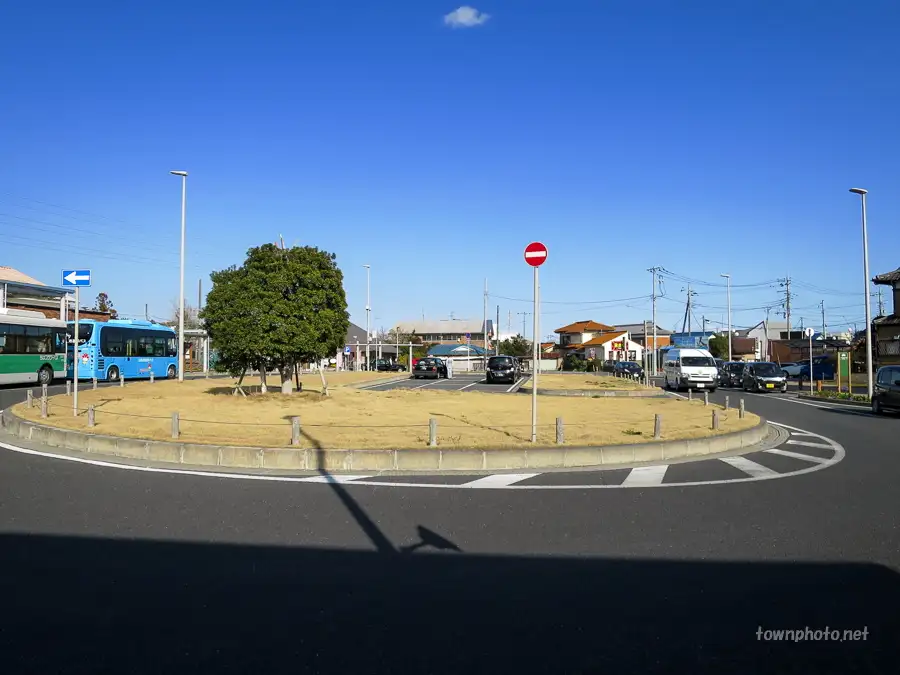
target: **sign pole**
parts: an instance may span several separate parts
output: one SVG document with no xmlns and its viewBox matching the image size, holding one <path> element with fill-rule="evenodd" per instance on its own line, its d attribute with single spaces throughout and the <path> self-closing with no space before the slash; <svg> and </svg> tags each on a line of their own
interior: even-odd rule
<svg viewBox="0 0 900 675">
<path fill-rule="evenodd" d="M 810 395 L 813 395 L 813 381 L 814 377 L 813 364 L 812 339 L 813 334 L 814 330 L 809 326 L 806 330 L 809 342 L 809 353 L 810 375 L 809 385 Z"/>
<path fill-rule="evenodd" d="M 539 350 L 538 337 L 538 299 L 539 277 L 538 267 L 536 265 L 533 269 L 533 336 L 532 359 L 532 422 L 531 443 L 537 443 L 537 413 L 538 365 Z"/>
<path fill-rule="evenodd" d="M 79 362 L 80 358 L 79 349 L 79 317 L 80 295 L 80 288 L 76 285 L 75 290 L 74 328 L 74 341 L 73 354 L 74 364 L 73 373 L 74 377 L 73 388 L 73 416 L 78 417 L 78 393 L 79 371 Z"/>
</svg>

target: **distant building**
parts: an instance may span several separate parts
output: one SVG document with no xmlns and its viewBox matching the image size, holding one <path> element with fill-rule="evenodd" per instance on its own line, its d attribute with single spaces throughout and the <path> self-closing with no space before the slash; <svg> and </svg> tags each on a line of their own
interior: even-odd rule
<svg viewBox="0 0 900 675">
<path fill-rule="evenodd" d="M 873 355 L 878 366 L 900 364 L 900 312 L 900 272 L 900 268 L 894 271 L 876 276 L 872 281 L 877 285 L 886 285 L 892 288 L 893 311 L 890 315 L 877 317 L 873 322 Z"/>
<path fill-rule="evenodd" d="M 481 319 L 447 319 L 445 320 L 411 321 L 403 321 L 397 324 L 396 330 L 405 335 L 414 335 L 425 343 L 444 344 L 463 344 L 467 342 L 467 334 L 469 344 L 489 349 L 494 331 L 493 320 L 487 319 L 487 341 L 484 334 L 484 327 Z"/>
<path fill-rule="evenodd" d="M 49 286 L 13 268 L 6 266 L 0 266 L 0 312 L 5 308 L 38 311 L 48 318 L 67 320 L 74 320 L 74 296 L 69 289 Z M 81 307 L 79 319 L 107 321 L 111 318 L 109 313 Z"/>
</svg>

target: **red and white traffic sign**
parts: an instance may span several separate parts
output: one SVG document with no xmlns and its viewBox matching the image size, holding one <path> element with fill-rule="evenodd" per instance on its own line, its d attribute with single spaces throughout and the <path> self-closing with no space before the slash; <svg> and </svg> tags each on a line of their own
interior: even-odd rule
<svg viewBox="0 0 900 675">
<path fill-rule="evenodd" d="M 546 261 L 548 254 L 548 249 L 542 242 L 532 242 L 526 246 L 524 253 L 525 262 L 534 267 L 538 267 Z"/>
</svg>

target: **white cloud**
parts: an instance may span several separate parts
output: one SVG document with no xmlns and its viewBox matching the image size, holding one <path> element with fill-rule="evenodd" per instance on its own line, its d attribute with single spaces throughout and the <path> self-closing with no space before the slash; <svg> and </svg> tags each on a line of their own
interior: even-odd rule
<svg viewBox="0 0 900 675">
<path fill-rule="evenodd" d="M 469 6 L 462 6 L 442 17 L 445 24 L 454 28 L 466 28 L 481 25 L 488 21 L 490 15 Z"/>
</svg>

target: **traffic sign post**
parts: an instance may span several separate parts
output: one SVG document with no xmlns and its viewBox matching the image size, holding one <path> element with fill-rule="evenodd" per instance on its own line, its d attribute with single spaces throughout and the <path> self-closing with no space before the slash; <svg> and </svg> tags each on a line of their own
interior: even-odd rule
<svg viewBox="0 0 900 675">
<path fill-rule="evenodd" d="M 814 377 L 813 364 L 812 339 L 815 330 L 811 327 L 807 327 L 805 330 L 807 337 L 809 341 L 809 353 L 810 375 L 809 385 L 810 391 L 810 395 L 814 394 L 813 393 L 813 381 Z"/>
<path fill-rule="evenodd" d="M 533 267 L 533 336 L 532 359 L 532 424 L 531 443 L 537 443 L 537 397 L 539 366 L 539 274 L 538 269 L 546 260 L 548 256 L 548 249 L 542 242 L 532 242 L 525 247 L 524 256 L 525 262 Z"/>
<path fill-rule="evenodd" d="M 80 356 L 79 349 L 79 319 L 80 297 L 80 287 L 91 287 L 91 270 L 62 270 L 62 287 L 74 287 L 75 300 L 74 321 L 73 372 L 73 416 L 78 417 L 78 397 L 79 367 Z"/>
<path fill-rule="evenodd" d="M 839 392 L 843 391 L 842 380 L 846 378 L 848 385 L 851 381 L 850 376 L 850 369 L 849 352 L 843 351 L 838 353 L 838 370 L 837 374 L 838 382 L 838 390 Z M 851 383 L 850 388 L 852 394 L 852 385 Z"/>
</svg>

